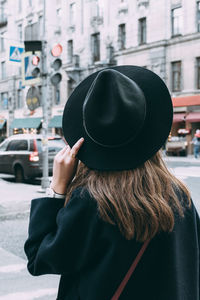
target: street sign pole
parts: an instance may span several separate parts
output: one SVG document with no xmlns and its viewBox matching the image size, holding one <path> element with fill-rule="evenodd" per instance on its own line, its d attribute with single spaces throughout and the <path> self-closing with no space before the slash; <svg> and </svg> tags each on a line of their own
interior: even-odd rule
<svg viewBox="0 0 200 300">
<path fill-rule="evenodd" d="M 46 0 L 43 0 L 43 31 L 42 52 L 42 101 L 43 115 L 42 136 L 42 150 L 43 158 L 43 175 L 41 183 L 41 190 L 45 192 L 47 187 L 49 187 L 48 165 L 48 104 L 47 81 L 47 52 L 46 31 L 46 23 L 45 25 L 46 19 Z"/>
</svg>

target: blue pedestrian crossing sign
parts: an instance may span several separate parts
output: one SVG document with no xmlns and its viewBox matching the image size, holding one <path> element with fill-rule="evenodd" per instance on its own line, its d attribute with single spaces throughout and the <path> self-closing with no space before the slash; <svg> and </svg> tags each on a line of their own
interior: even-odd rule
<svg viewBox="0 0 200 300">
<path fill-rule="evenodd" d="M 24 47 L 19 47 L 15 45 L 11 45 L 9 48 L 9 62 L 17 63 L 21 63 L 21 56 L 24 51 Z"/>
<path fill-rule="evenodd" d="M 30 51 L 31 52 L 26 52 L 22 53 L 22 83 L 25 87 L 25 85 L 30 85 L 41 84 L 41 78 L 39 77 L 33 77 L 31 73 L 32 71 L 32 67 L 31 62 L 32 52 Z M 37 51 L 36 50 L 35 55 L 40 55 L 41 52 Z"/>
</svg>

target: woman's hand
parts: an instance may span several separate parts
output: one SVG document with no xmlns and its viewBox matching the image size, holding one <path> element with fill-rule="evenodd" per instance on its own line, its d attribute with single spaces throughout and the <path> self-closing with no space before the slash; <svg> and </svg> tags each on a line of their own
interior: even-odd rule
<svg viewBox="0 0 200 300">
<path fill-rule="evenodd" d="M 62 194 L 66 194 L 67 186 L 69 185 L 76 173 L 78 162 L 78 158 L 77 160 L 76 156 L 85 139 L 81 138 L 75 144 L 71 149 L 69 145 L 68 145 L 56 154 L 53 165 L 53 176 L 51 184 L 51 188 L 57 193 Z"/>
</svg>

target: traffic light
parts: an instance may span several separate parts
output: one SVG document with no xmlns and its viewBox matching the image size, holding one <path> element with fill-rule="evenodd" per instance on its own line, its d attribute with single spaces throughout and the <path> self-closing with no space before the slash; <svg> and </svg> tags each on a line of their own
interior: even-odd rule
<svg viewBox="0 0 200 300">
<path fill-rule="evenodd" d="M 53 85 L 55 86 L 59 84 L 62 79 L 62 76 L 60 72 L 60 68 L 62 67 L 62 60 L 58 57 L 60 56 L 62 52 L 62 48 L 61 44 L 57 44 L 52 48 L 51 52 L 52 60 L 51 65 L 52 71 L 50 75 L 50 80 L 52 84 Z"/>
<path fill-rule="evenodd" d="M 27 51 L 29 52 L 24 52 L 22 55 L 22 84 L 25 85 L 30 85 L 41 84 L 42 80 L 42 60 L 41 51 Z"/>
<path fill-rule="evenodd" d="M 41 53 L 40 51 L 36 51 L 38 52 L 31 53 L 26 57 L 27 63 L 26 62 L 27 66 L 26 73 L 30 78 L 33 77 L 33 79 L 41 76 Z"/>
<path fill-rule="evenodd" d="M 33 54 L 30 59 L 31 59 L 30 64 L 31 62 L 31 73 L 33 77 L 39 77 L 41 72 L 40 67 L 40 56 L 35 54 Z"/>
</svg>

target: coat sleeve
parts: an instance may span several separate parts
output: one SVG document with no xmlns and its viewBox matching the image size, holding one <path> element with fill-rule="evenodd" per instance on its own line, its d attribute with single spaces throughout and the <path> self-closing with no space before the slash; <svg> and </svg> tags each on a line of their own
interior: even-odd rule
<svg viewBox="0 0 200 300">
<path fill-rule="evenodd" d="M 88 258 L 92 258 L 92 249 L 95 244 L 95 239 L 97 235 L 97 210 L 95 201 L 89 197 L 80 197 L 80 192 L 74 191 L 70 200 L 64 208 L 64 201 L 60 199 L 48 198 L 41 198 L 32 200 L 31 207 L 28 238 L 25 243 L 24 249 L 28 259 L 28 270 L 32 275 L 51 274 L 70 274 L 79 271 L 87 262 Z"/>
<path fill-rule="evenodd" d="M 198 271 L 199 277 L 199 300 L 200 298 L 200 218 L 198 213 L 195 208 L 196 213 L 197 227 L 198 242 L 199 250 L 199 258 L 198 256 L 199 262 L 199 273 Z"/>
</svg>

